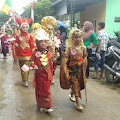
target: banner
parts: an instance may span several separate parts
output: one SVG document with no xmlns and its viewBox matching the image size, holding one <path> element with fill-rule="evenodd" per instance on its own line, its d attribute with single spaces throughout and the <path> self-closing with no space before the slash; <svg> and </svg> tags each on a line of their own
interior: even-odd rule
<svg viewBox="0 0 120 120">
<path fill-rule="evenodd" d="M 11 11 L 12 3 L 11 5 L 11 0 L 6 0 L 6 1 L 3 7 L 2 11 L 8 15 L 9 15 L 9 14 Z"/>
<path fill-rule="evenodd" d="M 33 22 L 34 20 L 34 2 L 32 2 L 31 12 L 31 16 Z"/>
<path fill-rule="evenodd" d="M 12 29 L 9 23 L 10 23 L 13 18 L 14 21 L 15 15 L 14 13 L 10 19 L 9 17 L 9 20 L 2 26 L 8 26 L 10 28 L 7 30 L 12 30 Z"/>
</svg>

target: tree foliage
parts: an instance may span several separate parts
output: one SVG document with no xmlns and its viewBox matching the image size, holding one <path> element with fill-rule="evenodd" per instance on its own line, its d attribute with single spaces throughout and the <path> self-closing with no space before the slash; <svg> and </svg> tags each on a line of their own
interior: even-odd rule
<svg viewBox="0 0 120 120">
<path fill-rule="evenodd" d="M 56 1 L 58 0 L 50 0 L 51 4 L 52 3 Z M 37 0 L 39 2 L 44 1 L 46 0 Z"/>
<path fill-rule="evenodd" d="M 44 16 L 53 16 L 54 15 L 54 11 L 53 8 L 50 7 L 51 3 L 50 0 L 43 0 L 45 1 L 40 1 L 36 3 L 34 3 L 34 22 L 38 22 L 39 23 Z M 25 10 L 23 14 L 22 13 L 22 17 L 26 18 L 30 18 L 31 16 L 31 5 L 29 5 Z"/>
<path fill-rule="evenodd" d="M 58 0 L 50 0 L 52 4 L 53 3 L 57 1 Z"/>
<path fill-rule="evenodd" d="M 6 22 L 7 22 L 10 17 L 11 16 L 6 15 L 5 13 L 1 11 L 0 14 L 0 27 L 2 27 L 5 23 Z"/>
</svg>

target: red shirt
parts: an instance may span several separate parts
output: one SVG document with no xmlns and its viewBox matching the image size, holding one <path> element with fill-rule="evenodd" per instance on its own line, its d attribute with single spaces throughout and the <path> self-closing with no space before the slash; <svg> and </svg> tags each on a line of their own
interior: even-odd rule
<svg viewBox="0 0 120 120">
<path fill-rule="evenodd" d="M 8 34 L 5 34 L 1 39 L 0 37 L 1 41 L 1 45 L 2 47 L 7 46 L 8 48 L 8 44 L 4 44 L 3 41 L 7 41 Z M 0 35 L 2 34 L 1 32 Z"/>
<path fill-rule="evenodd" d="M 23 59 L 28 60 L 30 60 L 31 54 L 31 53 L 34 49 L 34 44 L 32 35 L 29 35 L 29 34 L 25 36 L 22 36 L 20 33 L 17 37 L 16 35 L 16 43 L 18 43 L 18 44 L 17 52 L 18 60 L 25 60 Z"/>
<path fill-rule="evenodd" d="M 45 69 L 45 70 L 48 75 L 48 78 L 51 82 L 53 80 L 51 70 L 52 63 L 51 59 L 52 55 L 50 51 L 48 51 L 46 55 L 46 58 L 48 58 L 48 62 L 46 66 L 50 66 L 49 67 Z M 31 57 L 31 62 L 35 62 L 33 63 L 31 63 L 32 68 L 35 64 L 36 65 L 39 67 L 40 67 L 44 66 L 42 65 L 40 60 L 41 58 L 41 56 L 36 56 L 37 50 L 35 50 L 34 52 L 33 50 L 32 59 Z M 42 72 L 39 68 L 38 70 L 40 70 Z"/>
</svg>

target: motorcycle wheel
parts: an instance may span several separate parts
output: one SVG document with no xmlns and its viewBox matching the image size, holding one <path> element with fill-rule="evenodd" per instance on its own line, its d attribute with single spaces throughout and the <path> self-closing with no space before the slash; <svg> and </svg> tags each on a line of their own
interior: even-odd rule
<svg viewBox="0 0 120 120">
<path fill-rule="evenodd" d="M 118 77 L 111 74 L 110 71 L 106 70 L 105 71 L 105 76 L 107 80 L 107 82 L 115 84 L 118 84 L 120 82 L 120 78 L 118 78 Z"/>
</svg>

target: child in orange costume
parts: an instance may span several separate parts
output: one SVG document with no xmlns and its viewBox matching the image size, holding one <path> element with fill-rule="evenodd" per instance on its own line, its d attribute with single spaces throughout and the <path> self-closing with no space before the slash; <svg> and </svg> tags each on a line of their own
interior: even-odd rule
<svg viewBox="0 0 120 120">
<path fill-rule="evenodd" d="M 69 43 L 68 48 L 67 46 L 66 52 L 62 52 L 62 54 L 63 58 L 61 59 L 60 74 L 60 84 L 63 89 L 67 89 L 71 88 L 71 92 L 70 99 L 71 100 L 74 102 L 76 102 L 76 108 L 79 110 L 83 110 L 83 108 L 79 101 L 79 98 L 82 98 L 81 94 L 81 90 L 85 89 L 85 96 L 86 94 L 86 77 L 85 77 L 87 62 L 87 55 L 86 48 L 83 44 L 83 38 L 82 40 L 83 33 L 79 30 L 75 30 L 77 29 L 70 31 Z M 86 103 L 87 101 L 87 95 L 86 97 Z M 66 76 L 67 78 L 64 77 Z M 74 97 L 75 95 L 75 99 Z"/>
</svg>

